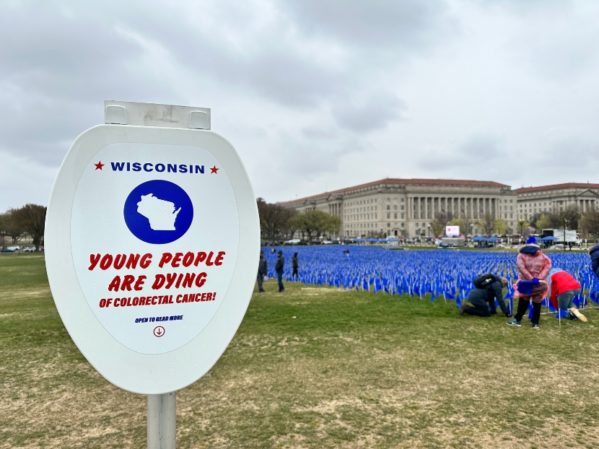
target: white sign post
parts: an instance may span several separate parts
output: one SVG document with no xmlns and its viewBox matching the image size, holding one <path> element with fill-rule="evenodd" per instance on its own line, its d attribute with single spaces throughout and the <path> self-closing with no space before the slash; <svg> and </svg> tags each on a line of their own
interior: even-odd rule
<svg viewBox="0 0 599 449">
<path fill-rule="evenodd" d="M 55 182 L 47 210 L 45 241 L 46 261 L 49 282 L 58 311 L 72 339 L 89 362 L 110 382 L 128 391 L 148 395 L 148 449 L 175 448 L 175 391 L 195 382 L 213 366 L 229 344 L 244 316 L 253 290 L 260 246 L 259 222 L 255 198 L 245 170 L 233 147 L 221 137 L 211 132 L 209 109 L 108 101 L 105 105 L 105 124 L 88 129 L 76 139 L 65 159 Z"/>
</svg>

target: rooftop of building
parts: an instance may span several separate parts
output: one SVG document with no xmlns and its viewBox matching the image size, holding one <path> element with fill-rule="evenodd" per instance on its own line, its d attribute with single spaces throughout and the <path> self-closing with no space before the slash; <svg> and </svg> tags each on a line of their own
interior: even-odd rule
<svg viewBox="0 0 599 449">
<path fill-rule="evenodd" d="M 511 189 L 508 185 L 492 181 L 452 179 L 441 179 L 409 178 L 405 179 L 399 178 L 386 178 L 378 180 L 341 189 L 330 191 L 285 202 L 281 202 L 280 204 L 288 206 L 330 197 L 332 195 L 337 195 L 354 192 L 372 187 L 381 186 L 422 185 L 425 186 L 440 186 L 463 187 L 491 187 L 503 189 Z"/>
<path fill-rule="evenodd" d="M 574 183 L 566 183 L 554 184 L 541 186 L 521 187 L 523 188 L 514 189 L 514 192 L 518 194 L 539 192 L 559 190 L 574 189 L 599 189 L 599 184 L 593 183 Z"/>
</svg>

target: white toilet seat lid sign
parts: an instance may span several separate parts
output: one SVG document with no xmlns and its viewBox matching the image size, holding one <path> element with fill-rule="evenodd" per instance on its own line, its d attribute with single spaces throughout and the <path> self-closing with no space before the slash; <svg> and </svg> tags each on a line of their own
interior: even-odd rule
<svg viewBox="0 0 599 449">
<path fill-rule="evenodd" d="M 55 184 L 48 208 L 45 239 L 47 271 L 55 303 L 69 333 L 83 354 L 107 379 L 124 389 L 147 394 L 158 394 L 179 389 L 198 379 L 216 362 L 236 332 L 251 298 L 259 252 L 259 226 L 256 203 L 248 178 L 233 147 L 218 135 L 208 131 L 112 125 L 101 125 L 87 131 L 76 140 L 65 160 Z"/>
<path fill-rule="evenodd" d="M 158 354 L 171 351 L 187 343 L 201 331 L 213 316 L 232 279 L 232 273 L 239 237 L 239 221 L 232 190 L 227 175 L 211 153 L 198 148 L 132 144 L 112 144 L 99 151 L 80 179 L 75 197 L 71 229 L 87 229 L 86 233 L 72 232 L 72 249 L 77 275 L 89 307 L 108 332 L 123 345 L 139 353 Z M 157 336 L 154 330 L 159 324 L 164 330 Z M 171 155 L 167 162 L 163 161 L 165 153 Z"/>
</svg>

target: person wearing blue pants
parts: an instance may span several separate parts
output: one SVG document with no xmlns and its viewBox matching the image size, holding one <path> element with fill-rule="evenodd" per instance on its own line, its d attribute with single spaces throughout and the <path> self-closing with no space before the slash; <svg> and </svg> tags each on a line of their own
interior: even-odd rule
<svg viewBox="0 0 599 449">
<path fill-rule="evenodd" d="M 507 285 L 507 280 L 489 273 L 477 277 L 474 281 L 475 288 L 470 291 L 467 300 L 463 302 L 460 312 L 472 315 L 486 317 L 496 314 L 496 300 L 502 312 L 507 317 L 512 317 L 503 299 L 502 289 Z"/>
</svg>

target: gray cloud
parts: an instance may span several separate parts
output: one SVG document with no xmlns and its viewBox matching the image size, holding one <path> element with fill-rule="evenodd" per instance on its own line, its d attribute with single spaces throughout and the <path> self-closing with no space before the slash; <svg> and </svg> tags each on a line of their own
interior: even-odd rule
<svg viewBox="0 0 599 449">
<path fill-rule="evenodd" d="M 593 43 L 599 40 L 599 7 L 595 2 L 550 0 L 421 0 L 360 2 L 251 0 L 236 3 L 207 0 L 201 2 L 144 0 L 89 2 L 19 0 L 0 2 L 0 100 L 4 106 L 0 111 L 0 188 L 10 196 L 0 195 L 0 209 L 46 198 L 51 176 L 76 134 L 103 120 L 102 101 L 109 99 L 212 107 L 214 129 L 233 141 L 244 160 L 257 194 L 268 200 L 281 200 L 389 176 L 491 179 L 516 186 L 583 180 L 598 182 L 593 156 L 597 150 L 596 127 L 599 67 L 599 55 Z"/>
<path fill-rule="evenodd" d="M 596 25 L 596 19 L 599 12 L 599 5 L 594 2 L 570 0 L 530 0 L 526 1 L 510 0 L 487 0 L 479 2 L 483 13 L 490 13 L 513 28 L 504 37 L 507 53 L 512 67 L 519 71 L 533 72 L 535 77 L 542 81 L 560 83 L 581 79 L 591 70 L 595 71 L 599 62 L 599 56 L 595 44 L 599 38 L 599 31 Z"/>
<path fill-rule="evenodd" d="M 573 4 L 573 0 L 478 0 L 479 5 L 483 7 L 501 7 L 511 12 L 520 14 L 523 13 L 536 13 L 549 10 L 553 10 L 557 9 L 561 11 L 570 10 Z"/>
<path fill-rule="evenodd" d="M 332 0 L 324 2 L 316 0 L 292 1 L 286 1 L 287 9 L 297 24 L 308 34 L 317 34 L 336 41 L 346 46 L 361 48 L 366 47 L 370 51 L 382 51 L 389 53 L 401 51 L 410 53 L 436 42 L 450 27 L 451 22 L 447 20 L 447 8 L 444 1 L 432 0 L 384 1 L 362 2 L 350 2 L 342 0 Z"/>
<path fill-rule="evenodd" d="M 343 186 L 343 181 L 339 182 L 333 181 L 341 178 L 350 179 L 345 173 L 340 173 L 340 167 L 342 160 L 363 152 L 364 148 L 362 144 L 354 139 L 348 139 L 344 136 L 339 134 L 335 136 L 323 136 L 319 139 L 310 134 L 303 139 L 286 131 L 276 133 L 274 147 L 281 149 L 277 153 L 264 160 L 259 169 L 260 175 L 255 178 L 254 182 L 257 191 L 269 191 L 268 201 L 284 201 L 314 193 L 319 193 L 324 190 L 329 190 Z"/>
<path fill-rule="evenodd" d="M 332 110 L 334 116 L 339 125 L 346 129 L 356 131 L 373 131 L 384 128 L 391 122 L 397 119 L 401 118 L 401 114 L 406 108 L 405 103 L 392 93 L 377 92 L 369 95 L 363 99 L 352 97 L 343 99 L 335 103 Z"/>
<path fill-rule="evenodd" d="M 309 138 L 305 139 L 298 139 L 285 133 L 281 133 L 278 137 L 282 145 L 287 144 L 287 151 L 280 154 L 280 165 L 282 173 L 296 173 L 301 177 L 313 178 L 325 173 L 338 171 L 338 159 L 363 150 L 363 145 L 355 139 L 350 139 L 344 134 L 339 133 L 334 139 L 326 137 L 322 139 Z"/>
<path fill-rule="evenodd" d="M 17 88 L 9 94 L 5 92 L 0 95 L 0 99 L 5 106 L 0 122 L 0 133 L 2 140 L 0 147 L 6 151 L 27 159 L 37 160 L 38 162 L 56 165 L 61 161 L 71 142 L 78 133 L 89 127 L 90 123 L 100 123 L 103 119 L 101 106 L 97 105 L 95 112 L 89 104 L 70 101 L 65 99 L 49 100 L 32 95 Z"/>
<path fill-rule="evenodd" d="M 447 148 L 429 151 L 417 157 L 417 167 L 436 171 L 440 170 L 446 173 L 450 171 L 461 176 L 469 177 L 467 173 L 476 173 L 476 176 L 480 176 L 480 172 L 486 172 L 483 176 L 487 176 L 488 168 L 497 162 L 506 155 L 503 145 L 503 139 L 497 136 L 485 135 L 480 134 L 471 136 L 463 142 L 454 146 L 448 146 Z"/>
<path fill-rule="evenodd" d="M 579 170 L 584 167 L 592 166 L 597 163 L 597 156 L 599 153 L 599 140 L 595 139 L 587 139 L 575 136 L 561 136 L 558 140 L 551 143 L 549 147 L 543 152 L 543 156 L 540 158 L 539 165 L 546 167 L 554 167 L 560 170 L 569 171 L 574 171 Z"/>
<path fill-rule="evenodd" d="M 330 59 L 326 53 L 327 47 L 295 33 L 293 24 L 288 22 L 276 9 L 271 13 L 275 16 L 269 20 L 259 20 L 261 8 L 245 8 L 246 18 L 241 17 L 237 5 L 218 3 L 207 9 L 213 16 L 186 14 L 186 9 L 175 9 L 166 17 L 155 10 L 146 10 L 140 14 L 128 18 L 127 22 L 118 26 L 140 36 L 152 44 L 166 49 L 180 68 L 194 73 L 198 80 L 207 79 L 227 84 L 231 91 L 246 94 L 251 91 L 257 96 L 285 105 L 305 107 L 312 106 L 336 92 L 335 85 L 342 89 L 343 83 L 337 81 L 344 76 L 344 68 Z M 216 28 L 213 23 L 215 16 L 223 21 Z"/>
<path fill-rule="evenodd" d="M 120 31 L 113 20 L 98 20 L 102 17 L 86 14 L 84 6 L 79 10 L 70 10 L 60 2 L 16 2 L 9 4 L 4 14 L 0 14 L 0 40 L 4 43 L 0 48 L 0 99 L 3 105 L 0 121 L 0 132 L 3 137 L 1 145 L 4 151 L 57 166 L 74 137 L 92 124 L 101 123 L 103 118 L 102 100 L 111 98 L 134 99 L 141 101 L 156 101 L 157 97 L 148 95 L 152 91 L 165 92 L 159 73 L 144 70 L 143 58 L 145 50 L 138 42 Z"/>
<path fill-rule="evenodd" d="M 50 3 L 39 3 L 16 3 L 11 13 L 0 15 L 0 38 L 4 44 L 0 48 L 0 57 L 4 63 L 0 67 L 0 74 L 6 83 L 18 86 L 26 86 L 29 93 L 38 92 L 46 97 L 60 98 L 65 97 L 80 101 L 92 98 L 98 92 L 119 83 L 115 76 L 141 55 L 141 48 L 134 42 L 117 32 L 112 23 L 78 15 L 73 17 Z"/>
<path fill-rule="evenodd" d="M 338 130 L 324 125 L 310 125 L 305 127 L 301 129 L 302 136 L 307 139 L 328 140 L 333 139 L 338 136 Z"/>
<path fill-rule="evenodd" d="M 504 154 L 503 143 L 503 139 L 500 137 L 488 135 L 473 135 L 466 141 L 457 147 L 457 155 L 460 155 L 464 158 L 476 164 L 494 160 Z"/>
</svg>

